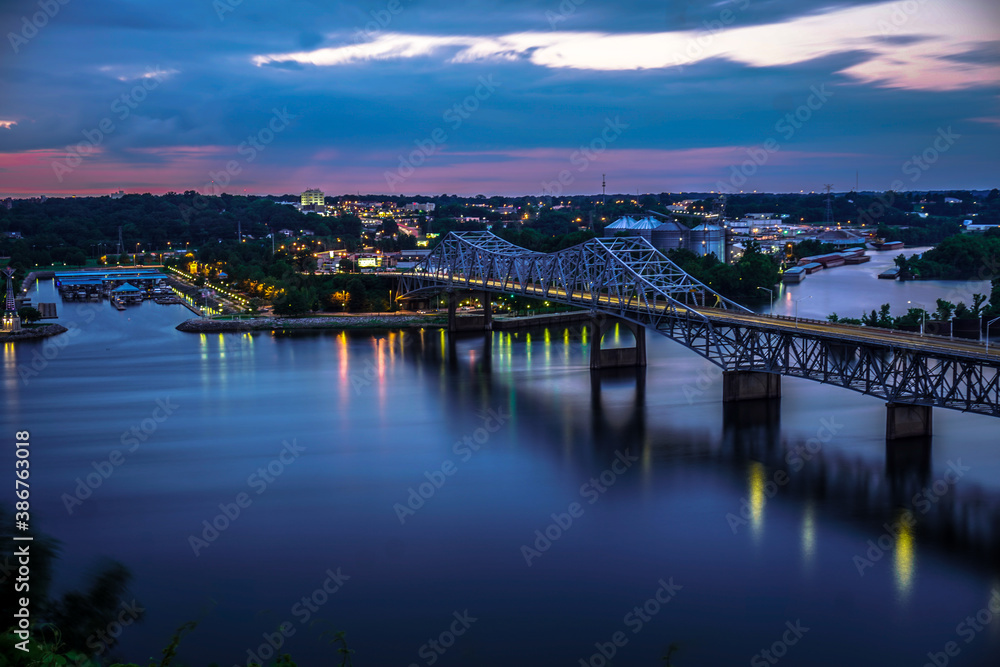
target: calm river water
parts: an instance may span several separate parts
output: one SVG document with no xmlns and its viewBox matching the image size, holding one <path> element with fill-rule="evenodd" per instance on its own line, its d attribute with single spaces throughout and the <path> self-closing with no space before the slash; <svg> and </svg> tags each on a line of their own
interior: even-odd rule
<svg viewBox="0 0 1000 667">
<path fill-rule="evenodd" d="M 123 629 L 115 654 L 139 662 L 159 655 L 176 626 L 199 620 L 180 648 L 186 665 L 241 665 L 269 654 L 268 637 L 303 666 L 336 664 L 329 632 L 344 630 L 356 665 L 655 665 L 674 643 L 673 665 L 877 665 L 997 665 L 1000 657 L 1000 593 L 1000 421 L 936 409 L 934 442 L 887 452 L 881 400 L 802 380 L 783 378 L 784 395 L 777 408 L 724 408 L 715 367 L 668 339 L 648 335 L 649 365 L 644 375 L 629 371 L 590 377 L 587 342 L 577 326 L 449 339 L 437 329 L 312 335 L 193 335 L 173 330 L 190 311 L 147 303 L 120 313 L 106 304 L 59 303 L 60 321 L 81 329 L 43 365 L 41 343 L 4 347 L 4 430 L 31 430 L 33 521 L 63 543 L 54 586 L 59 591 L 86 585 L 93 566 L 110 556 L 134 572 L 133 596 L 147 611 L 143 622 Z M 776 310 L 813 317 L 858 315 L 887 301 L 967 300 L 989 284 L 897 283 L 874 279 L 892 258 L 878 253 L 874 263 L 822 272 L 776 295 Z M 41 283 L 33 299 L 58 302 L 51 283 Z M 11 448 L 5 449 L 4 470 L 13 471 Z"/>
</svg>

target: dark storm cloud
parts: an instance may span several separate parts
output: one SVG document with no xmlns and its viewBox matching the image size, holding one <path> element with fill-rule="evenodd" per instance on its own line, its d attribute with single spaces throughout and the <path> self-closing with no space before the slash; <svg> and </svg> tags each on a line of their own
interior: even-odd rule
<svg viewBox="0 0 1000 667">
<path fill-rule="evenodd" d="M 872 37 L 864 44 L 848 33 L 834 49 L 763 65 L 747 61 L 757 47 L 734 54 L 723 49 L 729 32 L 711 27 L 724 17 L 727 31 L 769 25 L 874 3 L 770 0 L 719 2 L 508 2 L 372 1 L 358 3 L 229 1 L 222 12 L 211 0 L 128 2 L 71 0 L 15 53 L 7 39 L 39 5 L 18 0 L 0 7 L 0 121 L 16 123 L 0 132 L 0 154 L 65 150 L 109 117 L 115 124 L 91 162 L 165 169 L 189 161 L 188 184 L 204 182 L 206 173 L 264 127 L 277 108 L 297 118 L 246 170 L 274 174 L 308 167 L 369 170 L 375 179 L 438 127 L 449 135 L 435 159 L 450 164 L 508 164 L 535 150 L 566 154 L 594 138 L 609 117 L 628 124 L 613 148 L 631 151 L 708 151 L 725 147 L 751 147 L 776 135 L 788 149 L 819 155 L 823 152 L 898 156 L 898 162 L 923 146 L 939 125 L 960 125 L 973 154 L 985 155 L 998 147 L 990 123 L 974 120 L 996 116 L 997 85 L 963 84 L 945 92 L 884 82 L 882 69 L 864 70 L 887 52 L 923 47 L 939 38 L 916 30 L 917 15 L 886 31 L 863 25 Z M 592 31 L 607 34 L 694 31 L 722 50 L 679 66 L 606 70 L 534 63 L 535 47 L 462 63 L 451 62 L 461 45 L 408 57 L 358 61 L 325 67 L 284 59 L 258 68 L 254 56 L 309 51 L 398 35 L 489 37 L 527 33 L 558 34 Z M 999 43 L 979 35 L 975 46 L 923 57 L 969 66 L 996 65 Z M 833 93 L 788 139 L 775 127 L 787 114 L 796 112 L 819 85 Z M 473 99 L 482 79 L 499 82 L 485 99 Z M 472 104 L 476 108 L 463 117 L 453 110 Z M 760 43 L 762 53 L 785 43 Z M 148 88 L 150 72 L 156 72 L 156 87 Z"/>
</svg>

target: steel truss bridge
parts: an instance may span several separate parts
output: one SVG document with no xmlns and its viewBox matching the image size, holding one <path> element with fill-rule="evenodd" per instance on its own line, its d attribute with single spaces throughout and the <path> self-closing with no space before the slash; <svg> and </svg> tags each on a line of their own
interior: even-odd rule
<svg viewBox="0 0 1000 667">
<path fill-rule="evenodd" d="M 647 328 L 678 342 L 726 371 L 751 371 L 792 376 L 843 387 L 895 403 L 942 407 L 1000 417 L 1000 355 L 977 342 L 809 320 L 794 320 L 756 314 L 693 279 L 642 237 L 596 238 L 558 252 L 539 253 L 516 246 L 489 232 L 451 232 L 413 271 L 401 279 L 400 298 L 413 298 L 441 291 L 466 290 L 519 295 L 590 309 L 595 318 L 619 318 Z"/>
</svg>

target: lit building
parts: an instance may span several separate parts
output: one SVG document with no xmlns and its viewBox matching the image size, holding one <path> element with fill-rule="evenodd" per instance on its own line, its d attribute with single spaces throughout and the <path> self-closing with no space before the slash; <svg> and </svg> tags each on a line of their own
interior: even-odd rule
<svg viewBox="0 0 1000 667">
<path fill-rule="evenodd" d="M 315 189 L 308 189 L 301 194 L 300 202 L 302 206 L 325 206 L 325 201 L 324 194 L 321 190 Z"/>
</svg>

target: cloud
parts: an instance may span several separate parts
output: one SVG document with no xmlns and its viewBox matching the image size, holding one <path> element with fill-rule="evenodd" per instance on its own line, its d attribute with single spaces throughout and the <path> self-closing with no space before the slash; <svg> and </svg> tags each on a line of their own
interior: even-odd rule
<svg viewBox="0 0 1000 667">
<path fill-rule="evenodd" d="M 730 17 L 715 30 L 709 22 L 703 30 L 639 33 L 578 32 L 560 31 L 508 33 L 494 36 L 413 34 L 396 32 L 380 34 L 370 41 L 296 52 L 263 54 L 251 58 L 256 66 L 297 64 L 319 66 L 343 66 L 365 62 L 427 58 L 436 58 L 448 64 L 525 61 L 542 68 L 611 71 L 679 68 L 717 58 L 758 68 L 789 66 L 840 53 L 864 53 L 867 59 L 841 72 L 859 81 L 882 87 L 924 90 L 948 90 L 993 85 L 1000 81 L 1000 69 L 995 58 L 982 57 L 982 40 L 975 38 L 985 30 L 977 11 L 949 12 L 946 18 L 940 15 L 941 9 L 918 0 L 909 4 L 889 3 L 840 9 L 821 15 L 805 16 L 777 23 L 723 29 L 736 21 Z M 956 61 L 956 54 L 976 53 L 977 57 Z M 901 8 L 913 6 L 909 14 Z"/>
</svg>

